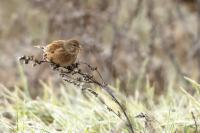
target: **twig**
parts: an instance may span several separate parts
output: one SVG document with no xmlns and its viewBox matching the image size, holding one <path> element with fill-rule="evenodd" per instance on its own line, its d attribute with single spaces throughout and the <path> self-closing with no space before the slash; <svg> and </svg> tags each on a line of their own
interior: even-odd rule
<svg viewBox="0 0 200 133">
<path fill-rule="evenodd" d="M 120 108 L 126 118 L 128 123 L 128 127 L 129 127 L 132 133 L 134 133 L 134 131 L 130 120 L 126 112 L 126 111 L 122 105 L 118 100 L 113 94 L 111 91 L 111 89 L 106 85 L 104 85 L 97 81 L 93 78 L 89 79 L 93 81 L 92 83 L 95 84 L 100 87 L 112 97 L 113 101 L 115 101 L 115 102 Z M 83 75 L 83 73 L 79 72 L 79 74 Z"/>
<path fill-rule="evenodd" d="M 128 127 L 129 127 L 132 133 L 134 133 L 134 131 L 130 120 L 127 113 L 126 114 L 126 109 L 124 109 L 124 107 L 122 105 L 118 100 L 113 94 L 110 90 L 112 90 L 107 86 L 102 86 L 101 84 L 97 83 L 95 83 L 99 86 L 109 94 L 115 102 L 120 108 L 126 118 L 128 123 Z"/>
<path fill-rule="evenodd" d="M 116 112 L 106 104 L 106 103 L 96 92 L 91 89 L 87 88 L 83 88 L 82 91 L 88 91 L 89 92 L 96 97 L 97 97 L 102 104 L 105 105 L 108 110 L 108 111 L 112 112 L 118 117 L 122 120 L 123 120 L 121 117 L 121 116 L 120 112 Z"/>
<path fill-rule="evenodd" d="M 193 112 L 191 112 L 191 114 L 195 124 L 195 133 L 198 133 L 198 128 L 195 116 Z"/>
<path fill-rule="evenodd" d="M 112 91 L 104 81 L 101 75 L 97 69 L 96 67 L 92 67 L 92 66 L 86 63 L 82 63 L 85 65 L 93 72 L 94 71 L 96 71 L 101 79 L 102 79 L 103 83 L 102 83 L 95 79 L 94 75 L 87 73 L 83 72 L 80 68 L 81 62 L 74 64 L 71 65 L 66 67 L 60 66 L 59 65 L 49 61 L 43 60 L 40 61 L 36 59 L 32 56 L 23 56 L 19 58 L 20 61 L 24 61 L 25 64 L 28 64 L 30 61 L 33 62 L 33 66 L 39 65 L 43 63 L 48 63 L 51 67 L 54 70 L 58 72 L 63 79 L 63 80 L 73 84 L 77 86 L 80 86 L 82 82 L 83 83 L 87 84 L 85 83 L 93 84 L 98 86 L 108 94 L 112 99 L 119 107 L 123 113 L 126 119 L 128 124 L 127 125 L 131 131 L 131 133 L 134 133 L 134 131 L 130 120 L 127 113 L 126 114 L 126 110 L 112 92 Z M 117 114 L 113 109 L 109 107 L 101 97 L 98 97 L 98 94 L 94 91 L 90 89 L 88 91 L 100 99 L 101 103 L 102 103 L 106 106 L 108 110 L 112 112 L 116 115 L 121 119 L 121 115 L 119 113 Z M 77 78 L 74 77 L 78 76 L 77 77 Z"/>
<path fill-rule="evenodd" d="M 144 118 L 145 122 L 144 120 L 145 128 L 146 128 L 148 132 L 152 133 L 156 132 L 156 130 L 153 123 L 155 122 L 159 122 L 158 121 L 154 119 L 154 118 L 149 115 L 145 113 L 142 112 L 136 116 L 134 117 L 136 118 L 140 118 L 138 119 L 143 118 Z"/>
<path fill-rule="evenodd" d="M 89 70 L 96 71 L 98 75 L 101 79 L 103 83 L 101 84 L 107 85 L 100 73 L 97 67 L 92 67 L 91 65 L 84 62 L 80 62 L 80 61 L 78 62 L 85 65 L 89 68 L 91 69 Z"/>
</svg>

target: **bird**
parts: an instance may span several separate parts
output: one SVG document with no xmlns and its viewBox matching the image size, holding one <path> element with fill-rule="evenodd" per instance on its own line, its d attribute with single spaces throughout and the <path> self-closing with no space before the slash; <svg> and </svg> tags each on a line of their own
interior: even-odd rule
<svg viewBox="0 0 200 133">
<path fill-rule="evenodd" d="M 69 66 L 75 63 L 76 60 L 79 52 L 81 48 L 80 42 L 78 40 L 74 39 L 70 39 L 66 40 L 57 40 L 50 43 L 45 46 L 36 46 L 34 47 L 42 49 L 44 53 L 43 54 L 43 59 L 47 61 L 52 62 L 60 66 L 65 66 L 63 67 Z"/>
</svg>

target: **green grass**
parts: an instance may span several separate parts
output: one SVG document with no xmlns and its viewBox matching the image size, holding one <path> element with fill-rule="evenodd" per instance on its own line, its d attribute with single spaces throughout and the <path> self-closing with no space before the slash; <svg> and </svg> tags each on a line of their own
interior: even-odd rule
<svg viewBox="0 0 200 133">
<path fill-rule="evenodd" d="M 89 93 L 83 93 L 80 88 L 67 83 L 61 84 L 59 88 L 55 88 L 45 83 L 41 82 L 43 93 L 35 99 L 31 98 L 28 92 L 28 86 L 25 77 L 23 77 L 23 71 L 20 71 L 24 84 L 24 89 L 16 87 L 11 91 L 2 84 L 0 86 L 0 132 L 14 132 L 25 133 L 29 132 L 34 133 L 38 132 L 42 133 L 57 132 L 67 132 L 72 133 L 76 132 L 91 133 L 104 133 L 108 132 L 121 133 L 128 133 L 129 131 L 125 123 L 125 119 L 121 112 L 121 119 L 107 109 L 96 97 Z M 141 94 L 138 92 L 140 97 L 127 97 L 120 93 L 113 87 L 112 87 L 120 101 L 125 105 L 130 118 L 134 127 L 135 132 L 164 132 L 168 133 L 175 132 L 184 132 L 186 133 L 195 132 L 195 120 L 198 126 L 200 123 L 200 103 L 198 99 L 199 97 L 200 85 L 194 81 L 188 78 L 184 78 L 192 87 L 191 91 L 193 94 L 188 93 L 183 87 L 175 88 L 169 87 L 166 93 L 159 97 L 155 96 L 153 92 L 153 87 L 151 87 L 147 81 L 146 87 Z M 99 93 L 105 100 L 108 105 L 117 112 L 119 109 L 111 99 L 97 88 L 94 87 L 95 91 Z M 146 114 L 146 118 L 141 118 L 135 117 L 141 113 Z M 194 117 L 191 115 L 193 111 Z M 200 132 L 200 126 L 198 130 Z"/>
</svg>

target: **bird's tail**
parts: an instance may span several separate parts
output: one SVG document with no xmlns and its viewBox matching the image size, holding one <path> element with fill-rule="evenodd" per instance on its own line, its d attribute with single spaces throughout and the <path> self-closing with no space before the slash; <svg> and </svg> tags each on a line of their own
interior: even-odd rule
<svg viewBox="0 0 200 133">
<path fill-rule="evenodd" d="M 45 46 L 37 45 L 35 46 L 34 47 L 44 50 L 42 51 L 45 51 Z"/>
</svg>

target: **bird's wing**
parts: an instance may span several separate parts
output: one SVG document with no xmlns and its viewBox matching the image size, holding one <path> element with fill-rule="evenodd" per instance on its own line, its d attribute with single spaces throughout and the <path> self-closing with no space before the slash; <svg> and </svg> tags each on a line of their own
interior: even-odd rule
<svg viewBox="0 0 200 133">
<path fill-rule="evenodd" d="M 46 46 L 46 51 L 51 52 L 53 52 L 57 50 L 58 49 L 63 49 L 63 47 L 64 41 L 62 40 L 57 40 L 59 41 L 54 41 L 50 44 Z"/>
</svg>

